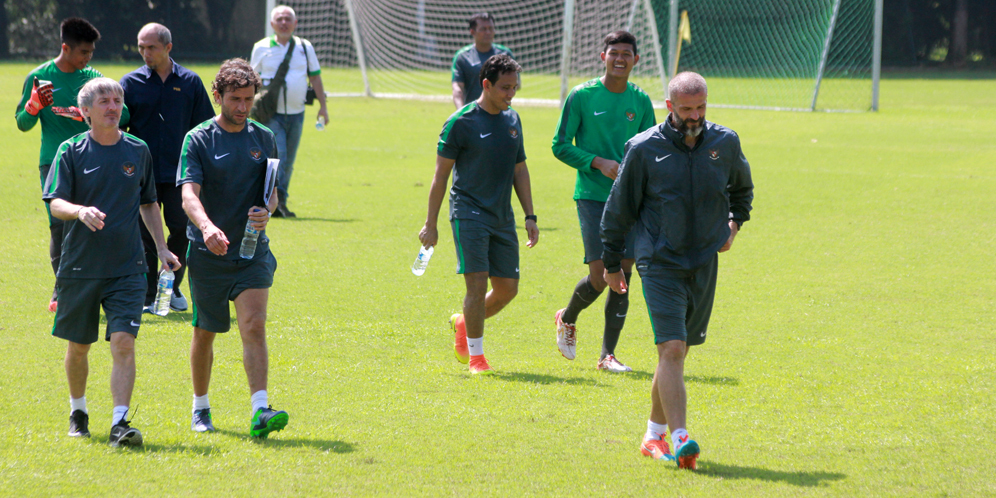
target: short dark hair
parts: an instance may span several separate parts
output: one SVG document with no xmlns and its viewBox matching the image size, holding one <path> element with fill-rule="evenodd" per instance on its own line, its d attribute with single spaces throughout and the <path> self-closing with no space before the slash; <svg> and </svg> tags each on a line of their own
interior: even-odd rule
<svg viewBox="0 0 996 498">
<path fill-rule="evenodd" d="M 218 92 L 221 96 L 227 91 L 232 91 L 252 86 L 257 93 L 262 85 L 261 80 L 248 62 L 240 58 L 233 58 L 223 62 L 217 75 L 212 84 L 212 90 Z"/>
<path fill-rule="evenodd" d="M 96 43 L 100 38 L 100 33 L 93 25 L 84 19 L 76 17 L 73 17 L 63 20 L 60 26 L 61 39 L 63 43 L 67 45 L 72 49 L 82 43 Z"/>
<path fill-rule="evenodd" d="M 481 13 L 476 13 L 469 18 L 469 28 L 472 30 L 476 29 L 477 25 L 479 21 L 489 21 L 494 23 L 494 19 L 489 13 L 485 12 L 479 12 Z"/>
<path fill-rule="evenodd" d="M 489 57 L 482 65 L 480 72 L 480 77 L 482 85 L 485 79 L 494 84 L 495 84 L 502 74 L 513 72 L 518 74 L 521 70 L 521 66 L 509 55 L 504 53 Z"/>
<path fill-rule="evenodd" d="M 638 55 L 636 37 L 630 32 L 623 30 L 619 30 L 610 33 L 603 39 L 603 52 L 607 51 L 609 46 L 617 44 L 629 44 L 632 46 L 634 55 Z"/>
</svg>

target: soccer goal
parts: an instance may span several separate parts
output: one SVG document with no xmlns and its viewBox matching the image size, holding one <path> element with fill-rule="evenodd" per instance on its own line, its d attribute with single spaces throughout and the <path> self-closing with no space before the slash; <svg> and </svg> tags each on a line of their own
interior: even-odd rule
<svg viewBox="0 0 996 498">
<path fill-rule="evenodd" d="M 287 0 L 299 16 L 298 34 L 312 41 L 325 68 L 324 86 L 332 95 L 450 101 L 452 57 L 456 51 L 472 42 L 466 20 L 474 13 L 487 11 L 495 18 L 496 42 L 509 47 L 523 68 L 522 85 L 515 103 L 559 105 L 573 86 L 603 73 L 599 58 L 602 37 L 614 30 L 627 29 L 636 35 L 641 59 L 630 79 L 646 91 L 657 106 L 663 107 L 668 79 L 676 72 L 694 70 L 709 80 L 710 106 L 787 110 L 868 110 L 877 108 L 877 79 L 882 0 L 593 0 Z M 268 0 L 269 12 L 275 0 Z"/>
</svg>

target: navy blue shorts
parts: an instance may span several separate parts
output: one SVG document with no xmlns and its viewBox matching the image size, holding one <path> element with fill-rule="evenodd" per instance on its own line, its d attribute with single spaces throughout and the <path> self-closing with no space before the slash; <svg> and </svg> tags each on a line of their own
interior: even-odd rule
<svg viewBox="0 0 996 498">
<path fill-rule="evenodd" d="M 577 201 L 577 208 L 584 248 L 584 263 L 588 264 L 602 259 L 603 246 L 600 236 L 600 223 L 606 202 L 583 199 Z M 624 259 L 635 259 L 634 247 L 636 230 L 631 228 L 625 239 L 626 247 Z"/>
<path fill-rule="evenodd" d="M 59 300 L 52 335 L 79 344 L 91 344 L 97 342 L 99 333 L 100 308 L 103 307 L 106 319 L 105 340 L 110 341 L 110 333 L 125 332 L 137 337 L 143 311 L 145 290 L 147 285 L 144 272 L 115 278 L 57 278 L 57 289 Z"/>
<path fill-rule="evenodd" d="M 475 220 L 465 219 L 456 219 L 451 221 L 457 254 L 457 274 L 487 272 L 493 277 L 519 279 L 519 249 L 514 222 L 502 228 L 496 228 Z"/>
<path fill-rule="evenodd" d="M 706 339 L 706 333 L 714 301 L 718 264 L 718 254 L 708 264 L 683 276 L 641 275 L 641 281 L 655 338 L 655 345 L 671 340 L 681 340 L 690 346 L 703 344 Z"/>
</svg>

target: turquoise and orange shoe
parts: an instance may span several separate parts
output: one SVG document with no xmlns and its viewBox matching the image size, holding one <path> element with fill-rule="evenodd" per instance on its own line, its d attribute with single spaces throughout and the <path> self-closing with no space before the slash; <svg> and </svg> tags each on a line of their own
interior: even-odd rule
<svg viewBox="0 0 996 498">
<path fill-rule="evenodd" d="M 679 438 L 675 454 L 678 467 L 682 469 L 696 470 L 696 462 L 700 452 L 700 448 L 695 441 L 690 439 L 688 435 Z"/>
<path fill-rule="evenodd" d="M 643 455 L 651 457 L 657 460 L 674 461 L 675 457 L 671 452 L 669 445 L 663 436 L 659 439 L 648 439 L 643 441 L 640 450 Z"/>
<path fill-rule="evenodd" d="M 287 424 L 289 420 L 289 415 L 284 411 L 275 411 L 270 407 L 257 409 L 251 422 L 250 432 L 250 436 L 254 438 L 266 439 L 269 433 L 282 430 Z"/>
<path fill-rule="evenodd" d="M 449 322 L 454 334 L 454 351 L 456 359 L 461 363 L 467 364 L 470 357 L 468 348 L 464 318 L 463 313 L 457 313 L 452 315 Z"/>
</svg>

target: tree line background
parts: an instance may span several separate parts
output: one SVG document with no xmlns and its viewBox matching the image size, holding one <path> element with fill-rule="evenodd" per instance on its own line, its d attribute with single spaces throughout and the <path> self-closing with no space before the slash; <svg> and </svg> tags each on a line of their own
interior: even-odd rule
<svg viewBox="0 0 996 498">
<path fill-rule="evenodd" d="M 213 61 L 236 56 L 247 57 L 254 42 L 264 37 L 267 14 L 264 0 L 45 0 L 0 0 L 0 33 L 0 59 L 37 59 L 55 57 L 60 44 L 58 26 L 62 19 L 73 16 L 84 17 L 97 26 L 102 35 L 96 56 L 100 59 L 120 60 L 138 59 L 136 41 L 138 30 L 147 22 L 160 22 L 171 29 L 174 40 L 173 56 L 185 60 Z M 996 0 L 884 0 L 883 47 L 882 54 L 883 66 L 996 67 Z"/>
</svg>

